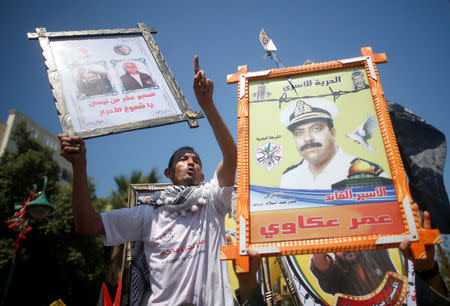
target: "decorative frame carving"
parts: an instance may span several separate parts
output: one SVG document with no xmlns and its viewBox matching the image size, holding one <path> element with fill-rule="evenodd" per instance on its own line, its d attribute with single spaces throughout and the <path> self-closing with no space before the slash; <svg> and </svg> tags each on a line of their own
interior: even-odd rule
<svg viewBox="0 0 450 306">
<path fill-rule="evenodd" d="M 237 246 L 222 246 L 222 259 L 236 259 L 238 273 L 248 271 L 249 265 L 246 248 L 254 248 L 263 256 L 289 255 L 398 247 L 399 243 L 406 238 L 415 241 L 412 246 L 414 255 L 420 258 L 425 256 L 425 244 L 436 244 L 440 242 L 439 230 L 418 230 L 418 223 L 411 208 L 412 200 L 385 100 L 376 64 L 388 62 L 385 54 L 373 54 L 370 47 L 361 48 L 362 56 L 348 59 L 284 68 L 253 72 L 249 72 L 247 66 L 240 66 L 237 73 L 228 75 L 227 80 L 229 84 L 238 83 L 238 145 Z M 278 161 L 282 159 L 282 147 L 270 142 L 259 148 L 255 146 L 257 133 L 270 123 L 270 118 L 276 118 L 271 111 L 266 109 L 267 118 L 255 105 L 265 102 L 278 103 L 281 115 L 281 107 L 291 115 L 287 121 L 312 112 L 302 108 L 306 102 L 306 107 L 313 105 L 312 98 L 328 99 L 334 102 L 343 95 L 358 92 L 367 88 L 366 94 L 379 128 L 380 148 L 383 152 L 389 169 L 391 183 L 382 182 L 380 186 L 391 185 L 390 198 L 373 192 L 374 199 L 380 195 L 380 201 L 357 203 L 356 192 L 363 190 L 361 186 L 336 184 L 331 187 L 308 188 L 300 187 L 296 189 L 292 187 L 282 188 L 274 183 L 263 186 L 251 185 L 252 181 L 260 181 L 276 175 L 269 174 Z M 273 209 L 265 208 L 258 212 L 257 205 L 281 207 L 282 200 L 295 198 L 288 192 L 291 188 L 295 191 L 307 191 L 319 197 L 316 204 L 296 200 L 291 208 Z M 347 90 L 337 85 L 335 91 L 330 84 L 341 82 L 339 71 L 345 73 L 347 85 L 354 79 L 349 77 L 352 70 L 359 70 L 367 81 L 361 89 L 354 87 Z M 300 87 L 315 86 L 325 86 L 329 88 L 329 92 L 321 91 L 311 96 Z M 256 168 L 258 149 L 266 163 L 266 174 L 262 175 Z M 301 108 L 300 115 L 288 112 L 287 107 L 281 106 L 291 102 Z M 275 197 L 275 201 L 255 202 L 258 193 L 267 197 Z M 278 93 L 284 91 L 280 98 L 274 99 L 268 98 L 270 87 Z M 281 135 L 268 135 L 257 140 L 270 139 L 274 142 Z M 349 201 L 345 209 L 340 204 L 338 195 Z M 278 82 L 285 84 L 284 89 L 274 89 Z M 372 229 L 357 232 L 369 224 Z M 307 77 L 318 78 L 314 85 Z M 391 232 L 386 232 L 385 227 L 394 229 L 393 223 L 396 229 Z M 349 235 L 349 230 L 353 225 L 356 230 Z M 327 204 L 326 208 L 321 208 L 318 204 Z M 259 84 L 264 90 L 255 89 Z M 256 121 L 263 122 L 262 124 L 251 124 Z M 273 161 L 268 161 L 268 156 L 272 156 Z M 381 187 L 380 191 L 386 191 L 386 187 Z M 307 208 L 314 213 L 308 214 Z M 376 164 L 370 164 L 374 170 Z M 272 154 L 279 154 L 275 159 Z M 377 190 L 373 184 L 370 188 Z"/>
</svg>

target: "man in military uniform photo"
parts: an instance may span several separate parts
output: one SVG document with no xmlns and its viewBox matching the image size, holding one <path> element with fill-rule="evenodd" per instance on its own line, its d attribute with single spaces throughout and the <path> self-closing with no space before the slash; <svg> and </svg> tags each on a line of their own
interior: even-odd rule
<svg viewBox="0 0 450 306">
<path fill-rule="evenodd" d="M 288 130 L 292 132 L 298 152 L 303 159 L 300 162 L 289 167 L 283 173 L 280 184 L 280 188 L 297 189 L 331 189 L 333 184 L 341 181 L 347 179 L 349 175 L 362 172 L 369 173 L 374 176 L 388 177 L 382 168 L 374 163 L 355 157 L 344 152 L 336 143 L 336 130 L 334 126 L 334 121 L 338 113 L 337 107 L 333 102 L 320 98 L 310 98 L 308 99 L 299 99 L 287 107 L 281 115 L 281 120 Z"/>
</svg>

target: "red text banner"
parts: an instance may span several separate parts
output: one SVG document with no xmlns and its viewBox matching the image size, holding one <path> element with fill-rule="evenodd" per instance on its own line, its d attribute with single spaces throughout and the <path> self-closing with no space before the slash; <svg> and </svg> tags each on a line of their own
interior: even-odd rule
<svg viewBox="0 0 450 306">
<path fill-rule="evenodd" d="M 250 217 L 251 223 L 251 243 L 262 243 L 284 241 L 333 237 L 340 236 L 353 236 L 379 234 L 393 234 L 402 233 L 405 229 L 401 217 L 401 213 L 397 202 L 388 202 L 375 205 L 365 205 L 333 206 L 327 207 L 278 211 L 275 220 L 273 217 L 273 212 L 269 211 L 252 213 Z"/>
</svg>

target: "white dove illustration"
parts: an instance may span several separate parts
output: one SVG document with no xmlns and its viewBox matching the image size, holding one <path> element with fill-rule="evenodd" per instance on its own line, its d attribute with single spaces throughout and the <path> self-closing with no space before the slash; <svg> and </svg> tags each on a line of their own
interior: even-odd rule
<svg viewBox="0 0 450 306">
<path fill-rule="evenodd" d="M 366 150 L 370 152 L 374 152 L 374 148 L 373 147 L 369 145 L 367 141 L 372 137 L 375 131 L 378 126 L 378 123 L 376 118 L 372 116 L 367 116 L 365 120 L 361 125 L 357 127 L 354 133 L 350 134 L 346 134 L 346 137 L 353 139 L 353 141 L 362 145 Z"/>
</svg>

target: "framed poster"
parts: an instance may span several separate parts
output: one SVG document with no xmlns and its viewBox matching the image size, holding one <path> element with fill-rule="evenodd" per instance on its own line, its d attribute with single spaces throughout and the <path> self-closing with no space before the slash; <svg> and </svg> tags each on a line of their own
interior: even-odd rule
<svg viewBox="0 0 450 306">
<path fill-rule="evenodd" d="M 192 112 L 190 107 L 162 55 L 151 34 L 157 33 L 155 29 L 146 27 L 143 23 L 139 23 L 136 29 L 103 30 L 58 32 L 46 32 L 45 28 L 37 28 L 35 33 L 28 33 L 29 39 L 38 39 L 41 47 L 61 126 L 64 133 L 88 138 L 188 120 L 190 127 L 198 127 L 197 119 L 203 117 L 200 111 Z"/>
<path fill-rule="evenodd" d="M 373 54 L 370 48 L 363 48 L 361 57 L 294 67 L 252 72 L 248 72 L 247 66 L 240 66 L 238 73 L 228 76 L 228 83 L 239 83 L 238 122 L 238 248 L 224 247 L 223 258 L 235 258 L 246 255 L 246 247 L 256 248 L 262 255 L 289 255 L 395 247 L 406 238 L 419 242 L 415 251 L 415 256 L 425 256 L 424 243 L 438 243 L 440 238 L 437 230 L 425 238 L 424 233 L 429 231 L 418 231 L 411 205 L 411 197 L 375 63 L 387 61 L 384 54 Z M 239 257 L 244 272 L 247 268 L 247 261 Z"/>
</svg>

